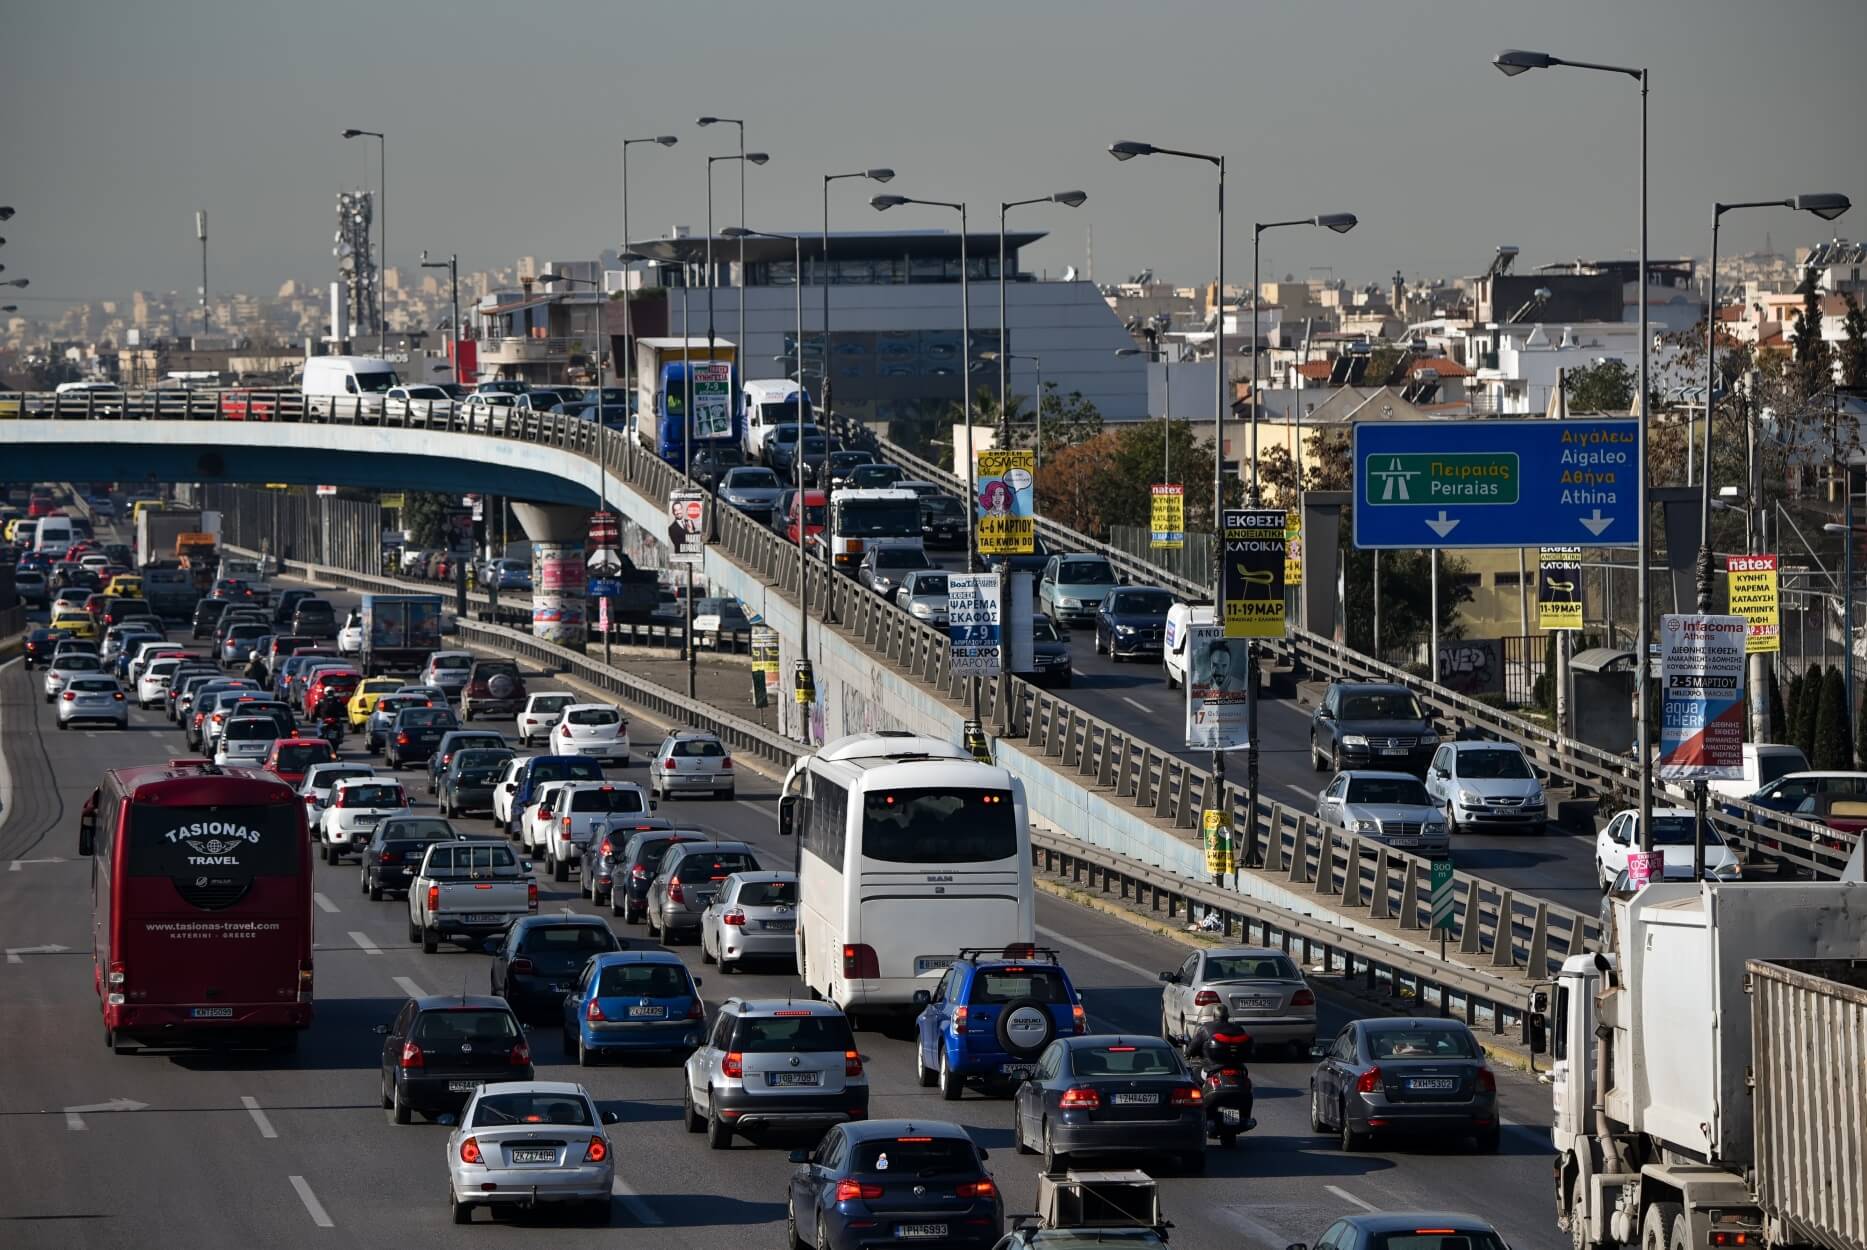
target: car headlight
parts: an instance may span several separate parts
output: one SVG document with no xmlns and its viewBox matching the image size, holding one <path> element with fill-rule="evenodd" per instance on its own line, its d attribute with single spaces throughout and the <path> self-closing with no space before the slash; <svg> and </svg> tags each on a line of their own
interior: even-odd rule
<svg viewBox="0 0 1867 1250">
<path fill-rule="evenodd" d="M 1379 822 L 1373 819 L 1359 818 L 1353 821 L 1354 831 L 1362 833 L 1379 833 Z"/>
<path fill-rule="evenodd" d="M 1117 634 L 1121 636 L 1132 636 L 1135 632 L 1134 627 L 1123 625 L 1117 625 L 1115 628 Z"/>
<path fill-rule="evenodd" d="M 1429 835 L 1443 835 L 1447 833 L 1447 826 L 1443 820 L 1425 821 L 1423 828 L 1425 833 Z"/>
<path fill-rule="evenodd" d="M 1418 745 L 1425 746 L 1438 744 L 1439 738 L 1439 734 L 1430 728 L 1418 735 Z"/>
<path fill-rule="evenodd" d="M 1483 800 L 1480 795 L 1468 790 L 1461 789 L 1458 793 L 1458 799 L 1460 803 L 1469 806 L 1481 804 Z"/>
<path fill-rule="evenodd" d="M 931 609 L 929 605 L 925 603 L 916 601 L 910 604 L 910 611 L 914 616 L 923 618 L 931 615 Z"/>
<path fill-rule="evenodd" d="M 1366 735 L 1349 734 L 1343 736 L 1341 740 L 1344 746 L 1365 748 L 1368 745 Z"/>
</svg>

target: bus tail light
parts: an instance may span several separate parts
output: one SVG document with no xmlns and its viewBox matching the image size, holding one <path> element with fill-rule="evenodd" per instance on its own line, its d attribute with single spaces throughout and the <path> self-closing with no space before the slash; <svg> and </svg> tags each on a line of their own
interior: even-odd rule
<svg viewBox="0 0 1867 1250">
<path fill-rule="evenodd" d="M 105 1001 L 110 1005 L 123 1006 L 127 1000 L 127 975 L 124 963 L 120 961 L 112 961 L 108 967 L 106 980 L 110 988 Z"/>
<path fill-rule="evenodd" d="M 842 951 L 842 964 L 843 974 L 846 978 L 859 979 L 874 979 L 880 976 L 878 957 L 872 946 L 864 944 L 845 944 Z"/>
<path fill-rule="evenodd" d="M 301 1003 L 308 1003 L 312 1001 L 313 979 L 313 962 L 309 959 L 299 961 L 297 999 Z"/>
<path fill-rule="evenodd" d="M 425 1056 L 420 1046 L 410 1040 L 404 1044 L 399 1062 L 399 1066 L 404 1069 L 425 1068 Z"/>
</svg>

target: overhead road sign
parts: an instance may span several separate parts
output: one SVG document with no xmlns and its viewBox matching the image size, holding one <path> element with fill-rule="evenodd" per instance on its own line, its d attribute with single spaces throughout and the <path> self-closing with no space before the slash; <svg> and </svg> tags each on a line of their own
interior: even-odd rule
<svg viewBox="0 0 1867 1250">
<path fill-rule="evenodd" d="M 1639 423 L 1635 419 L 1584 418 L 1564 420 L 1549 419 L 1357 423 L 1353 431 L 1355 547 L 1366 549 L 1489 548 L 1556 546 L 1634 546 L 1638 545 Z"/>
</svg>

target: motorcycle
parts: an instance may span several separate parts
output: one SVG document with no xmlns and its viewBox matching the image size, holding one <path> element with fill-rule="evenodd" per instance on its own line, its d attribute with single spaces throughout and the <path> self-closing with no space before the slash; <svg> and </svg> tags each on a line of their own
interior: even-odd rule
<svg viewBox="0 0 1867 1250">
<path fill-rule="evenodd" d="M 1201 1089 L 1208 1137 L 1216 1139 L 1225 1148 L 1232 1148 L 1239 1134 L 1255 1128 L 1256 1122 L 1252 1115 L 1255 1097 L 1253 1083 L 1245 1060 L 1250 1052 L 1250 1042 L 1230 1043 L 1215 1038 L 1207 1041 L 1200 1054 L 1190 1060 L 1191 1070 Z"/>
</svg>

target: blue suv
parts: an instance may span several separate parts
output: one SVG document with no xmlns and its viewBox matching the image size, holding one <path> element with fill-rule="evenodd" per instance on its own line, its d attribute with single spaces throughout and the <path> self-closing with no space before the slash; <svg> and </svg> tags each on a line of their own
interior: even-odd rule
<svg viewBox="0 0 1867 1250">
<path fill-rule="evenodd" d="M 922 1009 L 917 1018 L 917 1076 L 922 1087 L 939 1086 L 945 1099 L 958 1101 L 968 1080 L 979 1084 L 992 1094 L 1007 1095 L 1021 1078 L 1035 1073 L 1037 1056 L 1055 1037 L 1085 1033 L 1086 1021 L 1080 998 L 1054 949 L 1032 947 L 1022 950 L 964 948 L 933 989 L 915 991 L 914 1000 Z"/>
</svg>

